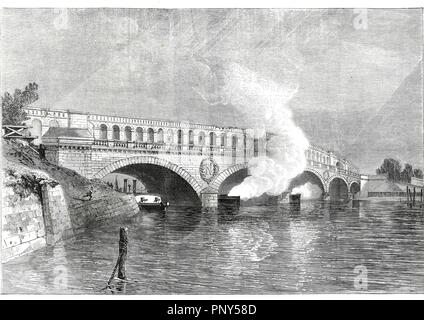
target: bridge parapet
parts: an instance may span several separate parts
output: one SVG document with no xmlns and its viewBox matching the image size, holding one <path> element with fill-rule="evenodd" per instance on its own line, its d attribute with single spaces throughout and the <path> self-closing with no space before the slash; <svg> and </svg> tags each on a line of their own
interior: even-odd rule
<svg viewBox="0 0 424 320">
<path fill-rule="evenodd" d="M 230 147 L 214 146 L 206 146 L 186 145 L 170 144 L 164 142 L 160 143 L 138 142 L 132 141 L 101 140 L 93 139 L 93 148 L 96 149 L 106 148 L 112 150 L 135 150 L 153 154 L 167 154 L 190 155 L 224 157 L 232 158 L 235 160 L 243 158 L 244 162 L 251 158 L 252 154 L 251 150 L 243 149 L 234 149 Z"/>
</svg>

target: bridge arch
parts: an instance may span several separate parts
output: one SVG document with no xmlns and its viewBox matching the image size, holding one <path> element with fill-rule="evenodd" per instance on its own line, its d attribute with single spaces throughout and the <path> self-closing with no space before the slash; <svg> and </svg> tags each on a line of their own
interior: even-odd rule
<svg viewBox="0 0 424 320">
<path fill-rule="evenodd" d="M 333 180 L 338 178 L 339 179 L 343 180 L 343 181 L 346 185 L 346 187 L 349 187 L 350 186 L 348 182 L 345 177 L 344 177 L 340 175 L 335 175 L 331 177 L 328 181 L 328 185 L 330 185 L 330 184 Z"/>
<path fill-rule="evenodd" d="M 331 200 L 333 200 L 348 199 L 349 191 L 349 184 L 348 182 L 344 177 L 339 175 L 334 175 L 336 176 L 331 177 L 329 181 L 328 182 L 328 190 L 330 197 Z"/>
<path fill-rule="evenodd" d="M 106 175 L 126 166 L 136 164 L 146 164 L 155 165 L 166 168 L 175 173 L 188 183 L 193 189 L 197 195 L 200 195 L 202 189 L 200 185 L 186 170 L 182 168 L 178 165 L 166 160 L 155 157 L 149 156 L 137 156 L 119 160 L 112 163 L 106 166 L 93 175 L 93 178 L 98 178 L 100 179 L 106 176 Z"/>
<path fill-rule="evenodd" d="M 319 171 L 309 167 L 306 168 L 299 174 L 296 177 L 292 178 L 286 191 L 282 193 L 284 197 L 287 193 L 291 193 L 295 190 L 297 192 L 302 192 L 302 198 L 308 200 L 314 200 L 321 199 L 325 196 L 326 192 L 326 185 L 325 180 L 322 175 Z M 307 187 L 307 189 L 302 188 Z M 306 190 L 309 190 L 307 193 Z"/>
<path fill-rule="evenodd" d="M 321 185 L 323 189 L 324 192 L 326 184 L 324 179 L 321 173 L 317 170 L 311 168 L 307 168 L 303 171 L 313 174 L 321 183 Z"/>
<path fill-rule="evenodd" d="M 349 184 L 349 191 L 352 187 L 356 187 L 360 188 L 360 183 L 357 181 L 351 181 Z"/>
<path fill-rule="evenodd" d="M 230 167 L 218 174 L 210 184 L 210 188 L 215 191 L 218 192 L 221 185 L 227 178 L 236 173 L 239 171 L 248 169 L 248 165 L 246 164 L 237 164 Z"/>
<path fill-rule="evenodd" d="M 360 183 L 357 181 L 351 181 L 349 185 L 349 191 L 352 196 L 353 199 L 355 199 L 357 195 L 360 191 Z"/>
</svg>

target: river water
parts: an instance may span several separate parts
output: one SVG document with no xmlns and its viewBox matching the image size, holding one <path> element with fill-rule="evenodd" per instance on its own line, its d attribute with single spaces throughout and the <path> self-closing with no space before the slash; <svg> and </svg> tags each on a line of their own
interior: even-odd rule
<svg viewBox="0 0 424 320">
<path fill-rule="evenodd" d="M 401 203 L 356 201 L 345 204 L 312 202 L 302 202 L 300 209 L 286 205 L 241 207 L 239 211 L 217 210 L 207 211 L 196 208 L 169 208 L 166 214 L 157 212 L 143 213 L 130 218 L 120 218 L 104 222 L 74 239 L 54 247 L 46 248 L 16 259 L 3 265 L 3 293 L 60 294 L 282 294 L 305 293 L 424 293 L 424 216 L 420 209 L 409 209 Z M 117 257 L 119 226 L 129 226 L 129 254 L 127 262 L 128 282 L 115 281 L 111 290 L 102 290 L 109 279 Z"/>
</svg>

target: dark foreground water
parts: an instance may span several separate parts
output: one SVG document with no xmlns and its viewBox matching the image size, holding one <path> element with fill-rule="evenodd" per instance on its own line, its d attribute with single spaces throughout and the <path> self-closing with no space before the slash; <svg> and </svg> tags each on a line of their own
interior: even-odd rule
<svg viewBox="0 0 424 320">
<path fill-rule="evenodd" d="M 105 222 L 73 240 L 54 247 L 43 249 L 3 265 L 3 293 L 83 294 L 259 294 L 384 292 L 389 293 L 424 293 L 424 217 L 419 209 L 408 209 L 400 203 L 379 203 L 359 202 L 335 205 L 319 202 L 304 202 L 299 211 L 288 206 L 270 207 L 261 206 L 240 208 L 236 213 L 211 211 L 207 212 L 192 208 L 170 208 L 167 213 L 142 213 L 132 218 Z M 120 225 L 128 226 L 130 238 L 127 266 L 128 283 L 114 281 L 113 290 L 102 290 L 109 278 L 117 257 L 118 234 Z"/>
</svg>

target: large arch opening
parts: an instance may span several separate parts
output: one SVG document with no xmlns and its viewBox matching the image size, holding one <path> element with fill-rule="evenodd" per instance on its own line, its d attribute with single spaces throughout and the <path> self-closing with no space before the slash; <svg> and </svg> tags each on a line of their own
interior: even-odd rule
<svg viewBox="0 0 424 320">
<path fill-rule="evenodd" d="M 290 184 L 288 189 L 289 193 L 297 193 L 301 194 L 301 200 L 316 200 L 323 199 L 324 191 L 324 186 L 322 181 L 320 177 L 315 173 L 311 171 L 306 170 L 291 180 Z"/>
<path fill-rule="evenodd" d="M 355 182 L 352 182 L 350 186 L 350 189 L 349 190 L 352 196 L 352 199 L 356 199 L 358 196 L 360 191 L 360 187 L 359 183 Z"/>
<path fill-rule="evenodd" d="M 232 188 L 242 183 L 244 179 L 248 176 L 248 170 L 247 168 L 243 168 L 233 173 L 226 178 L 220 185 L 218 189 L 218 194 L 221 195 L 228 195 L 228 194 Z"/>
<path fill-rule="evenodd" d="M 190 184 L 183 178 L 175 172 L 159 165 L 142 163 L 144 164 L 131 164 L 120 168 L 112 172 L 121 174 L 131 176 L 141 182 L 145 188 L 145 192 L 148 194 L 155 194 L 160 195 L 163 201 L 167 201 L 174 206 L 200 206 L 201 204 L 199 196 Z"/>
<path fill-rule="evenodd" d="M 339 178 L 335 177 L 337 178 L 332 179 L 329 185 L 329 190 L 330 200 L 334 201 L 347 200 L 348 198 L 348 187 L 346 183 L 343 179 Z"/>
<path fill-rule="evenodd" d="M 175 164 L 164 159 L 148 156 L 139 156 L 122 159 L 109 164 L 92 176 L 92 178 L 97 178 L 102 179 L 107 175 L 111 173 L 118 173 L 131 176 L 140 181 L 145 187 L 147 193 L 155 193 L 161 196 L 164 201 L 168 201 L 175 206 L 201 205 L 200 196 L 202 188 L 196 179 L 189 174 L 186 170 Z"/>
</svg>

